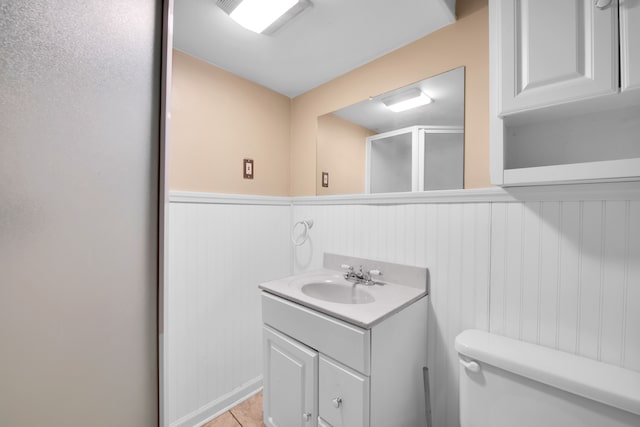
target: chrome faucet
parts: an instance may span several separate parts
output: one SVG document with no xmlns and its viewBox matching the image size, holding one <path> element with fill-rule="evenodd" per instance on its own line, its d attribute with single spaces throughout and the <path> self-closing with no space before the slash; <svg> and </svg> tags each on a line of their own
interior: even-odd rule
<svg viewBox="0 0 640 427">
<path fill-rule="evenodd" d="M 357 273 L 352 266 L 344 264 L 340 266 L 347 271 L 344 275 L 344 278 L 348 281 L 353 282 L 357 284 L 363 284 L 366 286 L 370 286 L 379 283 L 372 279 L 372 276 L 382 276 L 382 272 L 380 270 L 372 269 L 367 271 L 363 271 L 363 267 L 361 264 Z"/>
</svg>

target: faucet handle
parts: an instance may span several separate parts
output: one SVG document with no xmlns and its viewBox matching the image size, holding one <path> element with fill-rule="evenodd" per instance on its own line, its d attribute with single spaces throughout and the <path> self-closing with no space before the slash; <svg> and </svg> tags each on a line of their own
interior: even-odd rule
<svg viewBox="0 0 640 427">
<path fill-rule="evenodd" d="M 354 267 L 346 264 L 341 264 L 341 268 L 349 271 L 353 271 L 354 269 Z"/>
<path fill-rule="evenodd" d="M 370 276 L 382 276 L 383 274 L 380 270 L 374 269 L 373 269 L 368 272 Z"/>
</svg>

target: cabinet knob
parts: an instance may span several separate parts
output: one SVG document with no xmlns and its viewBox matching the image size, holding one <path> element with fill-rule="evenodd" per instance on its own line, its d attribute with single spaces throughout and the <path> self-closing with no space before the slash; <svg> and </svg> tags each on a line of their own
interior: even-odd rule
<svg viewBox="0 0 640 427">
<path fill-rule="evenodd" d="M 333 405 L 335 408 L 339 408 L 340 407 L 342 403 L 342 399 L 339 397 L 337 397 L 332 400 Z"/>
<path fill-rule="evenodd" d="M 303 421 L 307 422 L 311 420 L 311 418 L 312 414 L 308 412 L 304 412 L 306 413 L 303 413 Z"/>
<path fill-rule="evenodd" d="M 612 2 L 612 0 L 594 0 L 594 2 L 595 6 L 599 9 L 603 9 L 610 5 Z"/>
</svg>

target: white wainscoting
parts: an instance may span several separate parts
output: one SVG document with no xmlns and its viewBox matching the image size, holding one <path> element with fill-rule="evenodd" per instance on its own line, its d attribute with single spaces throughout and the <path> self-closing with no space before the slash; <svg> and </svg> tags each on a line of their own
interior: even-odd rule
<svg viewBox="0 0 640 427">
<path fill-rule="evenodd" d="M 275 205 L 264 205 L 264 198 L 254 204 L 237 203 L 224 199 L 220 205 L 214 198 L 206 203 L 171 203 L 169 213 L 169 268 L 167 319 L 167 385 L 168 419 L 172 426 L 194 426 L 231 406 L 239 400 L 259 390 L 261 386 L 262 368 L 261 306 L 257 285 L 261 282 L 289 275 L 291 270 L 291 245 L 289 240 L 290 218 L 290 205 L 275 198 Z"/>
<path fill-rule="evenodd" d="M 463 329 L 478 328 L 556 348 L 640 371 L 640 255 L 640 204 L 637 185 L 620 193 L 602 190 L 603 202 L 586 189 L 584 194 L 566 193 L 547 199 L 554 189 L 516 195 L 528 201 L 543 194 L 546 202 L 506 200 L 502 191 L 471 192 L 468 202 L 438 198 L 431 201 L 412 200 L 404 204 L 389 204 L 377 199 L 361 203 L 333 198 L 227 198 L 208 195 L 194 199 L 182 194 L 171 203 L 169 245 L 168 367 L 169 418 L 174 426 L 195 425 L 260 387 L 261 371 L 259 282 L 322 266 L 322 253 L 328 252 L 428 267 L 430 272 L 431 298 L 427 325 L 415 325 L 428 334 L 433 416 L 435 426 L 458 426 L 458 364 L 452 341 Z M 308 242 L 292 250 L 289 231 L 294 222 L 311 217 L 315 222 Z"/>
<path fill-rule="evenodd" d="M 535 202 L 504 204 L 494 204 L 492 211 L 492 263 L 490 327 L 492 332 L 558 349 L 616 365 L 640 371 L 640 245 L 640 201 L 585 201 L 581 202 Z"/>
</svg>

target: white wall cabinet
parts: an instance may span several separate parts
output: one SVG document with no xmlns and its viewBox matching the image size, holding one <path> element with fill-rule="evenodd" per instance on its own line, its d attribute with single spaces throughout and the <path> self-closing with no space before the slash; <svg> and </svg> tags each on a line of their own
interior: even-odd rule
<svg viewBox="0 0 640 427">
<path fill-rule="evenodd" d="M 620 24 L 621 77 L 621 87 L 623 91 L 637 90 L 640 89 L 640 1 L 636 0 L 623 0 L 620 4 L 619 10 Z"/>
<path fill-rule="evenodd" d="M 265 355 L 264 362 L 264 418 L 266 426 L 275 427 L 311 426 L 326 427 L 413 427 L 426 424 L 424 387 L 422 369 L 426 364 L 427 343 L 426 339 L 427 297 L 423 298 L 367 329 L 356 326 L 268 293 L 262 292 Z"/>
<path fill-rule="evenodd" d="M 521 185 L 587 181 L 634 180 L 640 178 L 640 89 L 640 11 L 640 4 L 636 1 L 598 0 L 555 1 L 551 0 L 490 0 L 491 96 L 491 181 L 498 185 Z"/>
<path fill-rule="evenodd" d="M 618 18 L 617 7 L 611 6 L 598 8 L 593 0 L 566 1 L 546 0 L 498 1 L 499 14 L 501 67 L 500 71 L 502 79 L 501 115 L 597 96 L 616 93 L 618 89 L 618 61 L 617 36 Z"/>
</svg>

